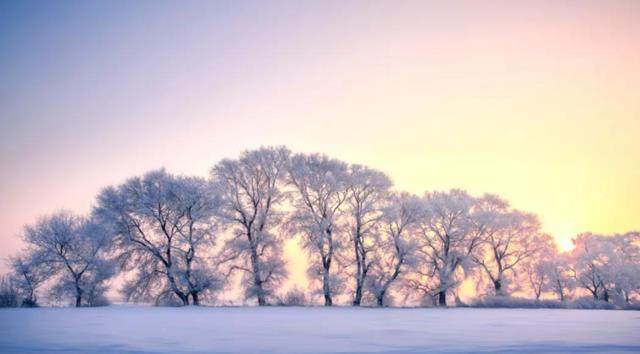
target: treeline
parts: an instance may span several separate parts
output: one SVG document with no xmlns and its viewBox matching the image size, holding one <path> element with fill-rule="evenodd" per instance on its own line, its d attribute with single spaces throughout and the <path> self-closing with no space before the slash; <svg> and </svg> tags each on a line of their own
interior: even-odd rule
<svg viewBox="0 0 640 354">
<path fill-rule="evenodd" d="M 319 154 L 293 154 L 285 147 L 269 147 L 245 152 L 237 159 L 223 159 L 211 169 L 209 178 L 171 175 L 162 168 L 100 191 L 90 215 L 80 216 L 64 210 L 48 215 L 25 227 L 22 235 L 26 248 L 10 260 L 11 272 L 0 281 L 0 306 L 36 306 L 43 288 L 51 298 L 70 302 L 76 306 L 96 306 L 108 303 L 105 297 L 111 278 L 124 273 L 120 291 L 126 300 L 167 305 L 214 303 L 217 295 L 233 286 L 233 279 L 240 279 L 244 299 L 262 305 L 281 303 L 333 305 L 338 298 L 353 305 L 390 305 L 410 302 L 445 306 L 453 300 L 460 305 L 458 294 L 463 281 L 474 282 L 477 294 L 501 297 L 526 293 L 536 300 L 555 298 L 561 302 L 587 294 L 595 300 L 624 304 L 636 302 L 640 291 L 640 232 L 612 235 L 580 234 L 574 239 L 575 247 L 570 253 L 560 253 L 551 236 L 544 234 L 536 215 L 512 208 L 506 201 L 494 195 L 472 196 L 462 190 L 426 192 L 422 197 L 394 190 L 392 182 L 386 173 L 360 165 L 350 164 Z M 286 293 L 282 288 L 289 272 L 283 256 L 283 242 L 295 237 L 307 255 L 310 289 Z"/>
</svg>

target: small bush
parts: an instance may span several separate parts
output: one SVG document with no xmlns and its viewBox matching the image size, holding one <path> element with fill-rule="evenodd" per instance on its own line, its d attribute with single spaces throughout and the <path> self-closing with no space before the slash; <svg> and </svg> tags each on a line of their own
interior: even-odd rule
<svg viewBox="0 0 640 354">
<path fill-rule="evenodd" d="M 640 303 L 636 303 L 638 302 L 634 303 L 630 303 L 624 304 L 622 308 L 625 310 L 631 310 L 640 311 Z"/>
<path fill-rule="evenodd" d="M 615 305 L 611 303 L 600 300 L 595 300 L 590 297 L 584 297 L 573 300 L 575 301 L 568 303 L 568 308 L 577 309 L 615 309 Z"/>
<path fill-rule="evenodd" d="M 505 296 L 488 296 L 476 299 L 470 304 L 471 307 L 484 308 L 564 308 L 567 306 L 561 302 L 554 300 L 538 300 Z"/>
<path fill-rule="evenodd" d="M 21 305 L 21 307 L 27 308 L 31 308 L 40 307 L 34 299 L 23 299 Z"/>
<path fill-rule="evenodd" d="M 286 293 L 284 296 L 280 296 L 277 300 L 277 304 L 280 306 L 305 306 L 309 303 L 306 295 L 304 291 L 298 288 L 294 288 Z"/>
<path fill-rule="evenodd" d="M 155 299 L 154 306 L 165 307 L 179 307 L 184 306 L 184 304 L 173 292 L 169 291 L 165 291 L 165 292 L 161 294 Z"/>
<path fill-rule="evenodd" d="M 18 307 L 18 290 L 13 280 L 6 276 L 2 276 L 4 277 L 0 277 L 0 307 Z"/>
</svg>

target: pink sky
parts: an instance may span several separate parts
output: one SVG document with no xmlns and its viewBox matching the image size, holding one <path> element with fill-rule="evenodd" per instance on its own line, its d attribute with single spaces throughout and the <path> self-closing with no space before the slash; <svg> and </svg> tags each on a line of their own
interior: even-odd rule
<svg viewBox="0 0 640 354">
<path fill-rule="evenodd" d="M 205 176 L 215 161 L 261 145 L 285 144 L 295 151 L 320 151 L 347 161 L 367 164 L 390 174 L 398 188 L 417 193 L 435 189 L 464 188 L 475 194 L 490 192 L 506 197 L 516 207 L 539 214 L 546 230 L 563 242 L 581 231 L 612 233 L 640 227 L 640 1 L 502 2 L 351 2 L 117 3 L 4 3 L 0 4 L 0 176 L 0 258 L 14 253 L 22 246 L 17 236 L 24 224 L 62 207 L 87 213 L 99 188 L 164 165 L 172 172 Z"/>
</svg>

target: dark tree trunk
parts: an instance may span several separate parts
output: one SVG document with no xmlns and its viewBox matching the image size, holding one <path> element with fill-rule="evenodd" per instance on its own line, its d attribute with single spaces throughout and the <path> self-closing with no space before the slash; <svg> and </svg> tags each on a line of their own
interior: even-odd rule
<svg viewBox="0 0 640 354">
<path fill-rule="evenodd" d="M 494 285 L 496 296 L 501 296 L 503 295 L 501 290 L 502 286 L 501 281 L 499 280 L 495 280 L 494 283 Z"/>
<path fill-rule="evenodd" d="M 196 306 L 199 306 L 200 304 L 199 300 L 199 296 L 198 292 L 193 292 L 191 293 L 192 299 L 192 304 Z"/>
<path fill-rule="evenodd" d="M 266 306 L 267 304 L 266 299 L 264 295 L 265 294 L 260 293 L 258 296 L 258 305 L 261 306 Z"/>
<path fill-rule="evenodd" d="M 76 292 L 76 296 L 75 307 L 81 307 L 82 305 L 82 289 L 76 284 L 75 288 Z"/>
<path fill-rule="evenodd" d="M 607 290 L 605 288 L 603 295 L 603 299 L 605 302 L 609 302 L 609 294 Z"/>
<path fill-rule="evenodd" d="M 439 292 L 438 301 L 439 306 L 447 306 L 446 299 L 446 290 L 445 292 L 444 290 Z"/>
<path fill-rule="evenodd" d="M 253 275 L 253 284 L 256 288 L 258 304 L 259 306 L 263 306 L 267 305 L 263 283 L 263 281 L 261 278 L 261 267 L 256 244 L 250 230 L 247 230 L 248 239 L 250 243 L 250 249 L 251 253 L 250 257 Z"/>
<path fill-rule="evenodd" d="M 333 304 L 330 285 L 330 273 L 331 260 L 329 259 L 323 259 L 323 266 L 324 270 L 323 277 L 323 284 L 324 302 L 324 306 L 332 306 Z"/>
<path fill-rule="evenodd" d="M 176 295 L 181 300 L 182 304 L 186 306 L 187 305 L 189 304 L 189 298 L 188 293 L 184 293 L 179 289 L 178 288 L 176 284 L 175 279 L 173 276 L 169 275 L 168 277 L 171 288 Z M 170 269 L 169 267 L 168 270 Z"/>
<path fill-rule="evenodd" d="M 564 300 L 564 292 L 562 286 L 559 281 L 557 283 L 558 285 L 560 301 L 563 302 Z"/>
<path fill-rule="evenodd" d="M 384 300 L 385 292 L 383 291 L 379 293 L 376 298 L 377 298 L 377 304 L 379 307 L 383 307 L 384 305 Z"/>
<path fill-rule="evenodd" d="M 360 284 L 360 282 L 358 282 L 354 299 L 353 304 L 353 306 L 360 306 L 361 302 L 362 294 L 362 287 Z"/>
<path fill-rule="evenodd" d="M 331 306 L 333 305 L 332 298 L 330 294 L 325 293 L 324 295 L 325 303 L 324 301 L 324 306 Z"/>
</svg>

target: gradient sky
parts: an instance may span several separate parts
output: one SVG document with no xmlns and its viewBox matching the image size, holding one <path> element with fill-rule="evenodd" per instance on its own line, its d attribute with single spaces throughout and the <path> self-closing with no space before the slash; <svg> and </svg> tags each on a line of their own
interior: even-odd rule
<svg viewBox="0 0 640 354">
<path fill-rule="evenodd" d="M 414 192 L 461 187 L 474 194 L 493 192 L 509 200 L 515 207 L 539 214 L 546 230 L 562 242 L 583 231 L 610 233 L 640 228 L 640 1 L 427 2 L 290 1 L 222 2 L 0 1 L 0 257 L 5 257 L 21 248 L 18 236 L 24 224 L 62 207 L 86 213 L 100 188 L 164 165 L 172 172 L 205 176 L 215 161 L 261 145 L 285 144 L 295 151 L 320 151 L 347 161 L 363 163 L 388 172 L 399 188 Z"/>
</svg>

